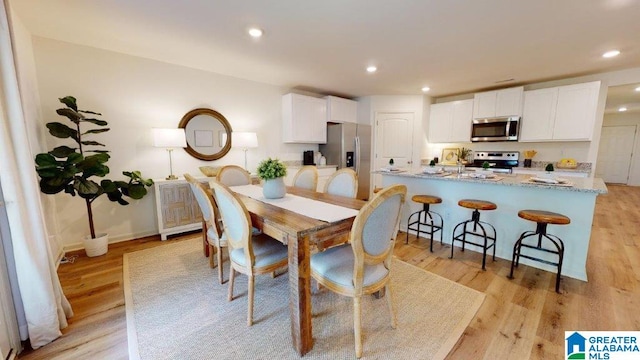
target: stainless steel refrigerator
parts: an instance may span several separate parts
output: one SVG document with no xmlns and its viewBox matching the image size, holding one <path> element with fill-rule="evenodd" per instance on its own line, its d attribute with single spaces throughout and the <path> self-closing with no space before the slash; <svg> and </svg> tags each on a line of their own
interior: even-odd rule
<svg viewBox="0 0 640 360">
<path fill-rule="evenodd" d="M 325 156 L 328 165 L 337 164 L 339 169 L 347 167 L 355 170 L 358 176 L 358 189 L 357 198 L 367 200 L 369 196 L 370 189 L 371 163 L 370 155 L 371 151 L 371 126 L 362 124 L 344 123 L 329 123 L 327 126 L 327 143 L 319 146 L 319 151 Z"/>
</svg>

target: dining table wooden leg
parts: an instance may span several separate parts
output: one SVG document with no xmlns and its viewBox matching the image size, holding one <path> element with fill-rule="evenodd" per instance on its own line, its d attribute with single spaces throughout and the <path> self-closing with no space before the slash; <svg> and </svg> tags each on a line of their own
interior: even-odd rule
<svg viewBox="0 0 640 360">
<path fill-rule="evenodd" d="M 289 260 L 288 267 L 289 276 L 291 327 L 292 341 L 295 349 L 301 356 L 309 352 L 313 346 L 312 330 L 311 297 L 310 253 L 310 248 L 308 236 L 304 236 L 297 239 L 289 239 L 288 243 L 288 256 Z"/>
</svg>

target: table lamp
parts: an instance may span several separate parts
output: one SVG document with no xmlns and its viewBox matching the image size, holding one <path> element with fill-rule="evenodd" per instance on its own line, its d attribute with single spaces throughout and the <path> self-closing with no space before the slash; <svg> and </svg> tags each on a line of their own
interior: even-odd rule
<svg viewBox="0 0 640 360">
<path fill-rule="evenodd" d="M 241 148 L 244 152 L 244 166 L 245 170 L 249 171 L 247 167 L 247 152 L 249 148 L 254 148 L 258 147 L 257 133 L 253 132 L 240 132 L 232 131 L 232 147 L 237 148 Z"/>
<path fill-rule="evenodd" d="M 187 146 L 185 132 L 183 128 L 174 129 L 154 128 L 153 130 L 154 147 L 164 148 L 168 151 L 169 155 L 170 169 L 170 174 L 165 180 L 174 180 L 178 178 L 173 174 L 172 165 L 172 160 L 171 153 L 174 148 L 186 148 Z"/>
</svg>

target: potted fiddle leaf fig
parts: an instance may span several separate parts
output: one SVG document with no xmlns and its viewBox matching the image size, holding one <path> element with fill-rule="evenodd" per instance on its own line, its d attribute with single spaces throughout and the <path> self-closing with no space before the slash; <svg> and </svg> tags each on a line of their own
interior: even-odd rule
<svg viewBox="0 0 640 360">
<path fill-rule="evenodd" d="M 286 193 L 286 188 L 284 182 L 284 177 L 287 173 L 286 166 L 280 160 L 269 158 L 268 159 L 261 161 L 257 169 L 258 177 L 263 180 L 263 195 L 267 198 L 275 199 L 276 198 L 282 198 Z"/>
<path fill-rule="evenodd" d="M 108 199 L 121 205 L 126 205 L 130 203 L 124 198 L 141 199 L 147 194 L 147 187 L 153 186 L 153 181 L 149 179 L 144 179 L 139 171 L 124 171 L 125 180 L 117 180 L 103 179 L 98 183 L 96 178 L 104 178 L 109 172 L 109 168 L 106 164 L 110 157 L 103 143 L 88 139 L 90 136 L 106 132 L 110 130 L 107 126 L 108 122 L 96 118 L 100 113 L 87 110 L 79 110 L 75 98 L 71 96 L 67 96 L 58 100 L 66 106 L 56 110 L 57 114 L 66 118 L 70 122 L 69 126 L 60 122 L 51 122 L 46 124 L 50 134 L 56 138 L 72 140 L 71 146 L 61 145 L 45 153 L 37 154 L 35 160 L 37 172 L 40 178 L 39 185 L 42 192 L 46 194 L 56 194 L 61 192 L 84 199 L 87 211 L 90 234 L 83 239 L 87 256 L 97 256 L 105 254 L 108 249 L 108 234 L 96 234 L 95 230 L 92 207 L 93 202 L 102 195 L 106 194 Z"/>
</svg>

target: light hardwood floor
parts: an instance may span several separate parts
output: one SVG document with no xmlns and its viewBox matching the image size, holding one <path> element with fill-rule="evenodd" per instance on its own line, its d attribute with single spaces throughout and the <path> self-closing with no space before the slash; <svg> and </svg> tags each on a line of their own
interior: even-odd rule
<svg viewBox="0 0 640 360">
<path fill-rule="evenodd" d="M 499 259 L 495 262 L 488 261 L 486 272 L 481 270 L 481 254 L 470 251 L 456 252 L 455 259 L 448 259 L 450 247 L 434 243 L 434 254 L 428 253 L 428 241 L 410 236 L 410 245 L 404 245 L 404 233 L 400 233 L 394 252 L 400 259 L 486 294 L 486 299 L 475 317 L 449 355 L 448 359 L 559 359 L 564 357 L 564 330 L 640 330 L 640 290 L 638 283 L 640 276 L 640 187 L 609 185 L 609 194 L 598 196 L 588 258 L 588 283 L 568 278 L 561 280 L 561 295 L 554 292 L 554 274 L 521 265 L 512 280 L 507 278 L 511 262 Z M 111 245 L 107 256 L 88 259 L 82 253 L 74 263 L 61 265 L 58 272 L 66 295 L 71 302 L 75 313 L 62 337 L 43 348 L 22 353 L 19 359 L 127 359 L 127 345 L 123 290 L 122 285 L 122 254 L 168 243 L 159 241 L 157 236 Z M 180 241 L 194 235 L 169 240 Z M 500 238 L 498 241 L 516 241 Z"/>
</svg>

